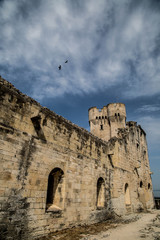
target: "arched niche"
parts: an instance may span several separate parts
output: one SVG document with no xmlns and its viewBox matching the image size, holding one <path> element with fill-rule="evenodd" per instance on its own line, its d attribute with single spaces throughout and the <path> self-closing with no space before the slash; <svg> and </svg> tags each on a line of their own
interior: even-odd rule
<svg viewBox="0 0 160 240">
<path fill-rule="evenodd" d="M 130 205 L 131 203 L 130 197 L 129 186 L 127 182 L 125 185 L 124 191 L 125 195 L 125 205 Z"/>
<path fill-rule="evenodd" d="M 58 168 L 54 168 L 50 173 L 48 177 L 48 183 L 47 194 L 46 205 L 46 209 L 52 211 L 59 211 L 63 209 L 64 205 L 64 173 L 62 169 Z"/>
<path fill-rule="evenodd" d="M 103 178 L 101 176 L 99 179 L 98 177 L 97 184 L 97 208 L 103 208 L 105 205 L 105 183 Z"/>
</svg>

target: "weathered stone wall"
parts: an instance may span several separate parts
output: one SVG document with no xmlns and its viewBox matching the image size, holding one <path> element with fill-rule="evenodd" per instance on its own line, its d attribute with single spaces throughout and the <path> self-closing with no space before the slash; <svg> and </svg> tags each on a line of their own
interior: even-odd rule
<svg viewBox="0 0 160 240">
<path fill-rule="evenodd" d="M 140 211 L 143 209 L 145 210 L 153 207 L 153 202 L 152 183 L 148 157 L 146 138 L 145 132 L 144 132 L 139 125 L 138 127 L 135 122 L 134 124 L 130 122 L 126 124 L 129 125 L 124 129 L 120 129 L 118 134 L 119 139 L 116 143 L 114 151 L 114 155 L 112 157 L 112 161 L 115 169 L 114 172 L 114 185 L 113 189 L 112 202 L 114 202 L 114 207 L 116 212 L 120 214 L 124 214 L 125 194 L 125 184 L 128 184 L 129 193 L 130 197 L 130 204 L 126 204 L 126 211 Z"/>
<path fill-rule="evenodd" d="M 118 214 L 124 214 L 128 211 L 136 211 L 141 208 L 144 209 L 153 207 L 152 188 L 145 135 L 143 131 L 140 127 L 128 125 L 126 129 L 119 131 L 119 135 L 107 142 L 100 139 L 47 109 L 42 107 L 34 100 L 21 93 L 5 80 L 0 77 L 0 172 L 0 239 L 33 239 L 39 236 L 46 235 L 51 232 L 78 224 L 97 222 L 105 219 L 112 215 L 113 211 Z M 131 203 L 126 205 L 125 194 L 125 185 L 127 182 L 128 186 L 126 191 L 130 198 Z M 138 135 L 142 143 L 137 148 L 137 143 Z M 137 130 L 142 131 L 142 137 L 140 132 L 138 134 Z M 140 188 L 140 181 L 142 181 L 142 185 Z M 150 183 L 150 187 L 148 190 L 148 183 Z M 145 147 L 145 156 L 143 146 Z"/>
</svg>

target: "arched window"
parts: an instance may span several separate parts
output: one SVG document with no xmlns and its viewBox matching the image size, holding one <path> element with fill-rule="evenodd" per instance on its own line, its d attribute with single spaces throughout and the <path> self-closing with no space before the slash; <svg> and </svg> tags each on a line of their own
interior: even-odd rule
<svg viewBox="0 0 160 240">
<path fill-rule="evenodd" d="M 115 117 L 117 117 L 117 114 L 115 112 Z"/>
<path fill-rule="evenodd" d="M 118 117 L 120 117 L 120 114 L 118 112 Z"/>
<path fill-rule="evenodd" d="M 101 119 L 101 116 L 99 116 L 99 119 Z"/>
<path fill-rule="evenodd" d="M 140 188 L 144 187 L 143 186 L 143 182 L 141 180 L 140 182 Z"/>
<path fill-rule="evenodd" d="M 98 119 L 98 116 L 96 116 L 96 119 Z"/>
<path fill-rule="evenodd" d="M 64 172 L 59 168 L 54 168 L 50 173 L 48 179 L 48 187 L 47 192 L 46 209 L 48 210 L 55 211 L 62 210 L 64 203 Z"/>
<path fill-rule="evenodd" d="M 97 182 L 97 208 L 103 208 L 105 205 L 105 183 L 103 178 L 101 177 L 100 177 Z"/>
<path fill-rule="evenodd" d="M 151 188 L 151 184 L 149 182 L 148 184 L 148 189 L 150 189 Z"/>
<path fill-rule="evenodd" d="M 127 182 L 125 185 L 124 193 L 125 191 L 125 203 L 126 205 L 130 205 L 131 203 L 130 198 L 129 187 Z"/>
</svg>

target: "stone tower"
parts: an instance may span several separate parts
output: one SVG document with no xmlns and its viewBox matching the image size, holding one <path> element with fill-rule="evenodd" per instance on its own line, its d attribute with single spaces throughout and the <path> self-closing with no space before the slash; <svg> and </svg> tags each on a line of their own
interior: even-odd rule
<svg viewBox="0 0 160 240">
<path fill-rule="evenodd" d="M 125 128 L 126 124 L 126 112 L 125 105 L 122 103 L 111 103 L 106 106 L 105 106 L 101 109 L 97 109 L 97 107 L 91 107 L 89 110 L 89 116 L 90 132 L 95 135 L 102 139 L 107 141 L 112 137 L 117 136 L 118 127 L 119 128 Z"/>
</svg>

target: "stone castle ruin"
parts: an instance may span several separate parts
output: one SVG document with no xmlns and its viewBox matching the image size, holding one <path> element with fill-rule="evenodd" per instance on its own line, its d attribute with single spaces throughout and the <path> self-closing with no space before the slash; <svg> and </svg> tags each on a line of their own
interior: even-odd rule
<svg viewBox="0 0 160 240">
<path fill-rule="evenodd" d="M 0 195 L 0 239 L 11 239 L 15 240 L 26 239 L 35 239 L 39 237 L 47 235 L 52 232 L 81 224 L 89 224 L 105 220 L 115 215 L 122 215 L 145 210 L 153 208 L 154 204 L 153 198 L 151 177 L 145 131 L 135 122 L 126 122 L 126 114 L 125 105 L 121 103 L 111 103 L 99 110 L 95 107 L 89 108 L 89 120 L 91 133 L 81 128 L 46 108 L 42 106 L 33 99 L 23 94 L 12 85 L 4 79 L 0 78 Z"/>
</svg>

